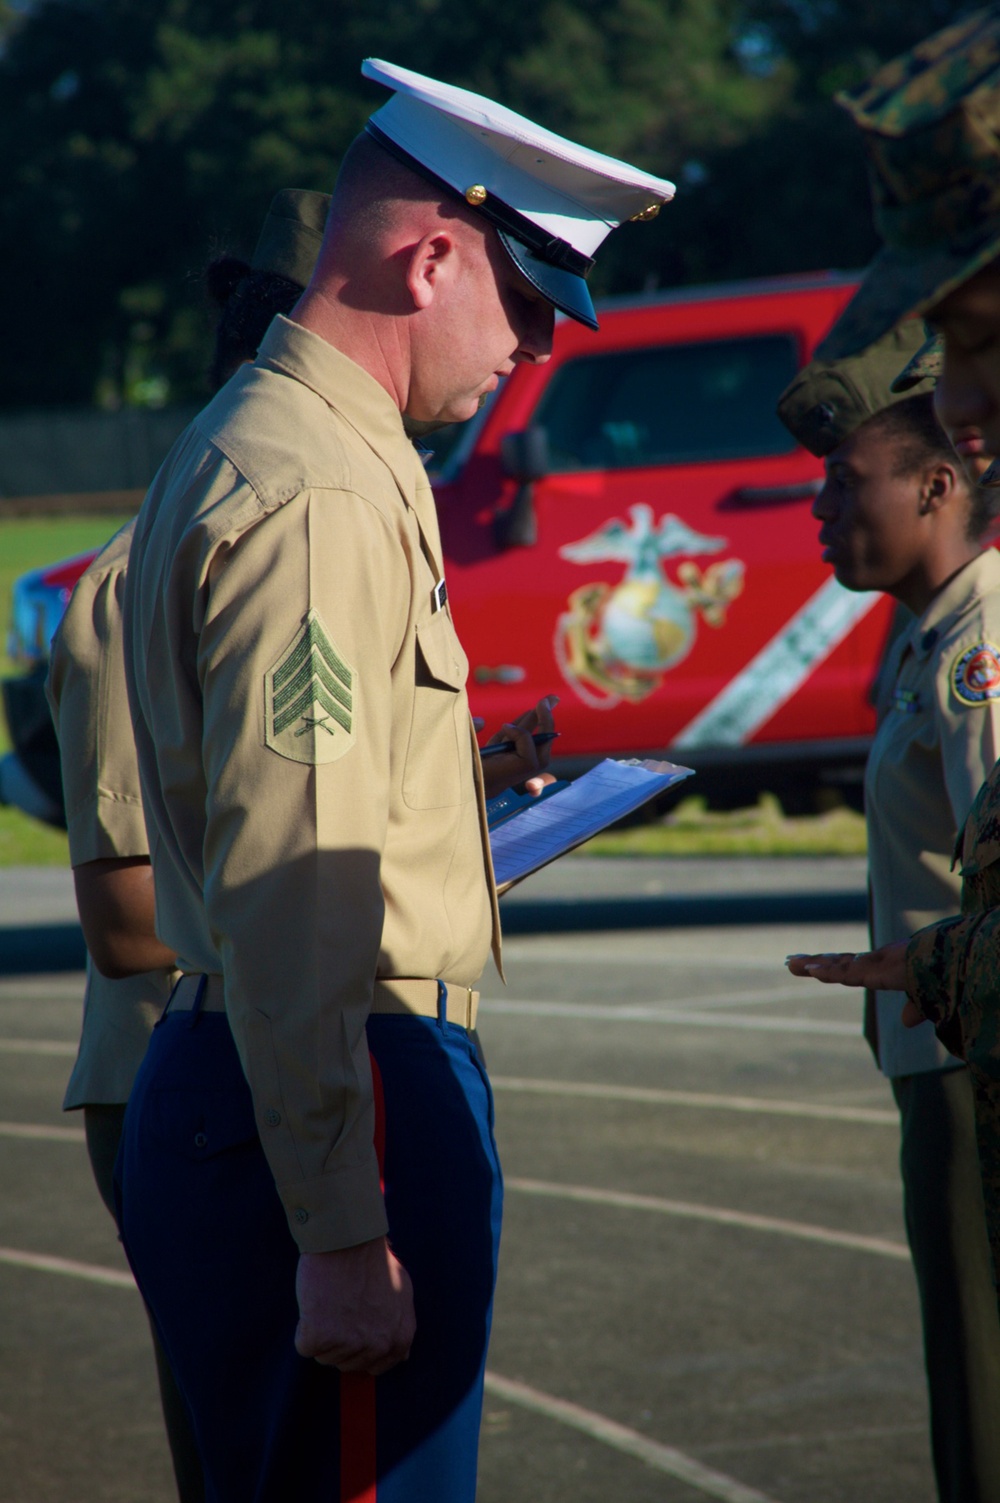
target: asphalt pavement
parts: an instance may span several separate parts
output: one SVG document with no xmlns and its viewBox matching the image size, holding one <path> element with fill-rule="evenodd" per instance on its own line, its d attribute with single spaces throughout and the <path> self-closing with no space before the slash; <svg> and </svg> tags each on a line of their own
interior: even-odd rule
<svg viewBox="0 0 1000 1503">
<path fill-rule="evenodd" d="M 572 858 L 533 879 L 508 897 L 507 985 L 486 977 L 481 1032 L 495 1087 L 497 1132 L 506 1173 L 505 1229 L 481 1454 L 480 1503 L 688 1503 L 707 1498 L 750 1503 L 932 1503 L 917 1305 L 902 1226 L 894 1107 L 858 1033 L 859 998 L 789 978 L 780 961 L 789 950 L 862 946 L 863 863 L 847 861 L 625 861 Z M 79 1120 L 58 1110 L 79 1024 L 82 979 L 51 935 L 72 930 L 72 892 L 65 873 L 0 873 L 0 1500 L 4 1503 L 168 1503 L 172 1493 L 144 1317 L 108 1218 L 90 1180 Z"/>
</svg>

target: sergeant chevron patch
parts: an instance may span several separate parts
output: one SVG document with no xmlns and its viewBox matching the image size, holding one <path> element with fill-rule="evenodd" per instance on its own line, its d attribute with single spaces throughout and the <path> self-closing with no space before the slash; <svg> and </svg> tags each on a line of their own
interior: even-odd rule
<svg viewBox="0 0 1000 1503">
<path fill-rule="evenodd" d="M 319 613 L 311 608 L 291 644 L 264 677 L 265 743 L 279 755 L 295 761 L 313 765 L 333 762 L 354 746 L 357 690 L 356 673 L 337 650 Z"/>
</svg>

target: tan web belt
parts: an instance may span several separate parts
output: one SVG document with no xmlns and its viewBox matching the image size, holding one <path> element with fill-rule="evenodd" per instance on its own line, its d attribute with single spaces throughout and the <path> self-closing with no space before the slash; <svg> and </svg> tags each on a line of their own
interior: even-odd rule
<svg viewBox="0 0 1000 1503">
<path fill-rule="evenodd" d="M 480 994 L 470 988 L 449 985 L 430 979 L 393 979 L 376 979 L 371 1013 L 382 1015 L 408 1015 L 437 1018 L 439 1014 L 439 988 L 444 987 L 446 994 L 446 1021 L 471 1030 L 475 1028 Z M 217 973 L 208 975 L 186 974 L 181 977 L 172 994 L 168 1007 L 171 1012 L 191 1011 L 194 1007 L 199 984 L 205 982 L 201 1005 L 204 1012 L 224 1012 L 223 977 Z"/>
</svg>

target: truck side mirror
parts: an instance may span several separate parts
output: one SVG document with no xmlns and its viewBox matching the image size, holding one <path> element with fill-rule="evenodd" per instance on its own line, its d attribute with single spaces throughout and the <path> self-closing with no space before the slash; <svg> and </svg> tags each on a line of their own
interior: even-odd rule
<svg viewBox="0 0 1000 1503">
<path fill-rule="evenodd" d="M 508 433 L 501 440 L 501 459 L 505 473 L 523 484 L 539 480 L 549 473 L 551 466 L 547 430 L 540 426 L 532 426 L 521 431 Z"/>
<path fill-rule="evenodd" d="M 533 495 L 533 484 L 551 471 L 547 431 L 543 427 L 533 426 L 521 431 L 507 434 L 501 439 L 501 460 L 505 474 L 520 482 L 511 507 L 496 514 L 494 520 L 494 533 L 497 546 L 502 549 L 531 546 L 537 542 L 537 525 Z"/>
</svg>

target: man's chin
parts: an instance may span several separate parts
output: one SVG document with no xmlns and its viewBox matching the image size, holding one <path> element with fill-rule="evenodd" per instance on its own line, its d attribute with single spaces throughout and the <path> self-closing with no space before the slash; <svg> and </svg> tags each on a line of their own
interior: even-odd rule
<svg viewBox="0 0 1000 1503">
<path fill-rule="evenodd" d="M 406 414 L 407 427 L 419 427 L 427 431 L 458 423 L 463 423 L 474 417 L 481 408 L 482 402 L 475 398 L 466 398 L 447 403 L 432 417 L 413 418 Z"/>
</svg>

